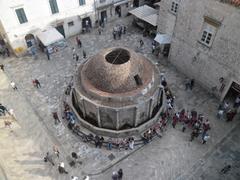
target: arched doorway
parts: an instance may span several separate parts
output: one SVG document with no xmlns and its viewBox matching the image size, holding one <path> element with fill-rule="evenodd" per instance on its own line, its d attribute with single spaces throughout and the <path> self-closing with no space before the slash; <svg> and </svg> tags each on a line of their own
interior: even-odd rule
<svg viewBox="0 0 240 180">
<path fill-rule="evenodd" d="M 117 17 L 121 17 L 121 6 L 119 5 L 117 6 L 116 6 L 115 10 L 115 14 L 119 16 Z"/>
<path fill-rule="evenodd" d="M 25 36 L 25 40 L 28 48 L 36 45 L 36 43 L 35 38 L 33 34 L 28 34 Z"/>
</svg>

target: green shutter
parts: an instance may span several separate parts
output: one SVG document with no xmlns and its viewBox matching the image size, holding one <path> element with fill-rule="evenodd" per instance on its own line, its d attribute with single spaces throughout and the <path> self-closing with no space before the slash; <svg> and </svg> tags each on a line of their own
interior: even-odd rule
<svg viewBox="0 0 240 180">
<path fill-rule="evenodd" d="M 18 17 L 18 19 L 20 23 L 21 24 L 22 24 L 28 21 L 27 19 L 23 8 L 19 8 L 21 9 L 16 9 L 15 11 Z"/>
<path fill-rule="evenodd" d="M 49 0 L 50 5 L 52 13 L 53 14 L 58 13 L 59 12 L 57 2 L 56 0 Z"/>
</svg>

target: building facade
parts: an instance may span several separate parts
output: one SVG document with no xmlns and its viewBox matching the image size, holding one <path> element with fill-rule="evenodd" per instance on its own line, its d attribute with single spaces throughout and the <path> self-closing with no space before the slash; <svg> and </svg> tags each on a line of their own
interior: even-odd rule
<svg viewBox="0 0 240 180">
<path fill-rule="evenodd" d="M 240 5 L 240 0 L 185 0 L 177 1 L 173 0 L 166 6 L 164 10 L 166 12 L 161 12 L 161 7 L 164 8 L 164 6 L 160 5 L 159 30 L 161 32 L 168 33 L 168 24 L 174 24 L 173 29 L 170 52 L 168 59 L 174 65 L 181 71 L 189 77 L 194 79 L 210 92 L 216 96 L 221 100 L 225 98 L 235 98 L 240 92 L 240 30 L 240 13 L 239 9 Z M 168 13 L 174 14 L 171 10 L 175 10 L 173 4 L 177 3 L 178 4 L 174 19 L 169 18 Z M 164 17 L 164 16 L 168 17 L 161 21 L 161 16 Z"/>
<path fill-rule="evenodd" d="M 16 55 L 20 55 L 24 54 L 27 50 L 29 40 L 34 41 L 35 33 L 43 30 L 49 27 L 53 27 L 57 29 L 65 37 L 69 37 L 75 35 L 81 31 L 85 26 L 94 26 L 95 19 L 94 0 L 67 0 L 69 1 L 61 0 L 38 0 L 34 1 L 22 0 L 14 0 L 10 1 L 6 0 L 2 0 L 0 3 L 0 37 L 9 45 L 12 50 Z"/>
<path fill-rule="evenodd" d="M 114 20 L 120 17 L 125 17 L 128 13 L 129 9 L 132 8 L 132 0 L 96 0 L 95 8 L 96 8 L 97 19 L 99 24 L 102 25 L 103 25 L 109 21 Z"/>
</svg>

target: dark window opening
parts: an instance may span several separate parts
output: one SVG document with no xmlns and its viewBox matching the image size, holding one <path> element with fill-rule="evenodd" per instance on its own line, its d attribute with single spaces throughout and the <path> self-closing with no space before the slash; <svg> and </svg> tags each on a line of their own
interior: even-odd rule
<svg viewBox="0 0 240 180">
<path fill-rule="evenodd" d="M 67 23 L 69 24 L 68 25 L 69 27 L 74 26 L 74 22 L 72 21 Z"/>
<path fill-rule="evenodd" d="M 135 81 L 138 86 L 142 85 L 142 83 L 143 85 L 142 80 L 138 74 L 134 76 Z"/>
<path fill-rule="evenodd" d="M 119 48 L 117 49 L 116 49 L 112 51 L 105 56 L 105 58 L 107 61 L 108 62 L 112 64 L 119 65 L 119 64 L 123 64 L 129 61 L 130 57 L 130 55 L 128 51 L 124 49 Z"/>
</svg>

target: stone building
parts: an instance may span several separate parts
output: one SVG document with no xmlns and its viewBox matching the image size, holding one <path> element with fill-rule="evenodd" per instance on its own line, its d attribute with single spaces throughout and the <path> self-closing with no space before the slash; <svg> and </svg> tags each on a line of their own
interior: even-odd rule
<svg viewBox="0 0 240 180">
<path fill-rule="evenodd" d="M 84 26 L 86 26 L 87 21 L 92 27 L 95 21 L 94 0 L 36 0 L 32 1 L 26 0 L 0 0 L 0 39 L 4 39 L 4 40 L 11 48 L 15 54 L 20 55 L 25 53 L 27 49 L 27 41 L 32 38 L 34 40 L 36 32 L 44 30 L 47 28 L 52 27 L 56 28 L 65 37 L 69 37 L 75 35 L 81 31 Z"/>
<path fill-rule="evenodd" d="M 81 124 L 95 133 L 115 137 L 120 137 L 138 134 L 150 127 L 159 120 L 159 114 L 163 107 L 164 93 L 160 83 L 159 70 L 151 61 L 129 49 L 119 47 L 115 48 L 110 48 L 101 51 L 80 66 L 75 77 L 74 86 L 72 93 L 72 105 L 75 112 L 77 114 Z"/>
<path fill-rule="evenodd" d="M 191 0 L 171 1 L 171 2 L 162 0 L 160 3 L 159 31 L 165 33 L 172 33 L 167 29 L 173 29 L 170 52 L 168 59 L 175 66 L 189 77 L 194 79 L 210 92 L 215 95 L 221 100 L 225 98 L 230 98 L 234 99 L 240 92 L 240 28 L 240 13 L 239 9 L 240 5 L 240 0 Z M 175 15 L 172 11 L 172 8 L 178 4 Z M 175 16 L 175 18 L 169 17 L 169 13 Z M 165 6 L 160 6 L 162 2 Z M 168 17 L 165 19 L 161 17 Z M 170 28 L 168 28 L 170 23 Z"/>
<path fill-rule="evenodd" d="M 116 19 L 120 17 L 124 17 L 128 14 L 128 10 L 132 7 L 132 0 L 96 0 L 95 3 L 96 12 L 97 16 L 97 21 L 98 19 L 99 24 L 106 23 L 109 21 Z"/>
</svg>

